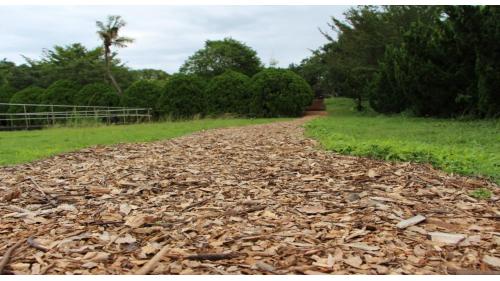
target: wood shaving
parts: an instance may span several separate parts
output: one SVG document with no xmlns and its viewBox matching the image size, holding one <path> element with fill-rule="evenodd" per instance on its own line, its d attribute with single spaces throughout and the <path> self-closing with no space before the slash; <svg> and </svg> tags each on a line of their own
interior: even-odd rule
<svg viewBox="0 0 500 281">
<path fill-rule="evenodd" d="M 291 121 L 236 128 L 215 129 L 165 141 L 92 147 L 25 164 L 0 168 L 0 256 L 17 242 L 23 241 L 3 269 L 6 274 L 270 274 L 446 274 L 454 272 L 493 272 L 498 269 L 500 231 L 498 223 L 500 212 L 498 200 L 477 200 L 467 195 L 479 187 L 490 189 L 493 198 L 500 198 L 499 186 L 487 180 L 447 174 L 426 165 L 407 163 L 394 163 L 336 154 L 321 150 L 316 141 L 304 137 L 302 125 L 313 116 Z M 398 229 L 395 225 L 419 214 L 427 220 L 413 220 Z"/>
</svg>

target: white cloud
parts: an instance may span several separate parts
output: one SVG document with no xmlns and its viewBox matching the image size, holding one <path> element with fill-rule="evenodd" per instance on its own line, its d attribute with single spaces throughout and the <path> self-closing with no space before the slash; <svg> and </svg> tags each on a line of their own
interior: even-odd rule
<svg viewBox="0 0 500 281">
<path fill-rule="evenodd" d="M 4 57 L 17 63 L 23 63 L 21 54 L 36 58 L 40 56 L 43 48 L 50 48 L 55 45 L 64 45 L 79 42 L 90 48 L 101 44 L 95 32 L 95 20 L 104 20 L 108 14 L 120 14 L 128 23 L 122 34 L 137 39 L 128 47 L 119 51 L 121 59 L 133 68 L 157 68 L 172 72 L 176 72 L 186 58 L 202 47 L 206 39 L 221 39 L 225 37 L 231 37 L 244 42 L 256 50 L 264 63 L 268 63 L 271 57 L 278 60 L 282 67 L 294 62 L 298 62 L 310 54 L 309 49 L 314 49 L 327 42 L 318 31 L 318 27 L 326 29 L 331 16 L 341 17 L 347 6 L 0 6 L 0 59 Z"/>
</svg>

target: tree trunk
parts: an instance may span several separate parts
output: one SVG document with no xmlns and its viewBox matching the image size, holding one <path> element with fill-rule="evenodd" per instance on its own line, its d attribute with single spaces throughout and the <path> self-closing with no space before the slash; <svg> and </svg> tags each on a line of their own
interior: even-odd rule
<svg viewBox="0 0 500 281">
<path fill-rule="evenodd" d="M 110 65 L 110 61 L 109 54 L 110 50 L 108 46 L 105 46 L 105 58 L 106 68 L 106 72 L 112 84 L 117 91 L 118 95 L 121 96 L 122 96 L 123 93 L 120 87 L 113 76 L 111 72 Z"/>
<path fill-rule="evenodd" d="M 357 107 L 356 105 L 357 111 L 361 112 L 362 111 L 363 111 L 364 108 L 362 104 L 362 99 L 361 95 L 358 95 L 357 100 Z"/>
</svg>

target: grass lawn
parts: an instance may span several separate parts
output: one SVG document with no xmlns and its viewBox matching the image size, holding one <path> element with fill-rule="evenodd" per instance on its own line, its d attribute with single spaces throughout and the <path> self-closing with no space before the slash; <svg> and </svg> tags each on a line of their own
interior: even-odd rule
<svg viewBox="0 0 500 281">
<path fill-rule="evenodd" d="M 123 125 L 88 127 L 64 128 L 53 128 L 41 130 L 31 131 L 0 132 L 0 165 L 5 165 L 22 163 L 47 157 L 58 153 L 67 152 L 95 145 L 107 145 L 120 143 L 139 142 L 146 142 L 173 138 L 206 129 L 259 124 L 287 120 L 276 118 L 274 119 L 204 119 L 188 121 L 148 123 L 133 125 Z"/>
<path fill-rule="evenodd" d="M 379 115 L 371 111 L 359 113 L 354 110 L 354 104 L 351 99 L 341 98 L 333 98 L 326 101 L 329 116 L 316 119 L 306 124 L 306 134 L 311 137 L 317 139 L 326 149 L 345 154 L 364 156 L 387 160 L 425 162 L 446 171 L 467 175 L 476 175 L 488 177 L 500 184 L 500 120 L 484 120 L 468 121 L 426 118 L 414 118 L 397 115 L 393 116 Z"/>
</svg>

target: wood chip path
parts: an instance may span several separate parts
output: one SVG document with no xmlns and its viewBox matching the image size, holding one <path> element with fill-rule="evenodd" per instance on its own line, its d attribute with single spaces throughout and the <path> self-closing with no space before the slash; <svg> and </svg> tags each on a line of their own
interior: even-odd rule
<svg viewBox="0 0 500 281">
<path fill-rule="evenodd" d="M 498 274 L 500 264 L 499 187 L 484 180 L 449 175 L 425 165 L 386 162 L 340 155 L 320 150 L 316 142 L 304 137 L 302 124 L 312 117 L 292 121 L 245 127 L 210 130 L 167 141 L 90 148 L 27 164 L 0 168 L 0 270 L 5 274 L 321 274 Z M 490 200 L 478 200 L 470 197 L 470 191 L 480 187 L 490 188 L 494 194 Z"/>
</svg>

